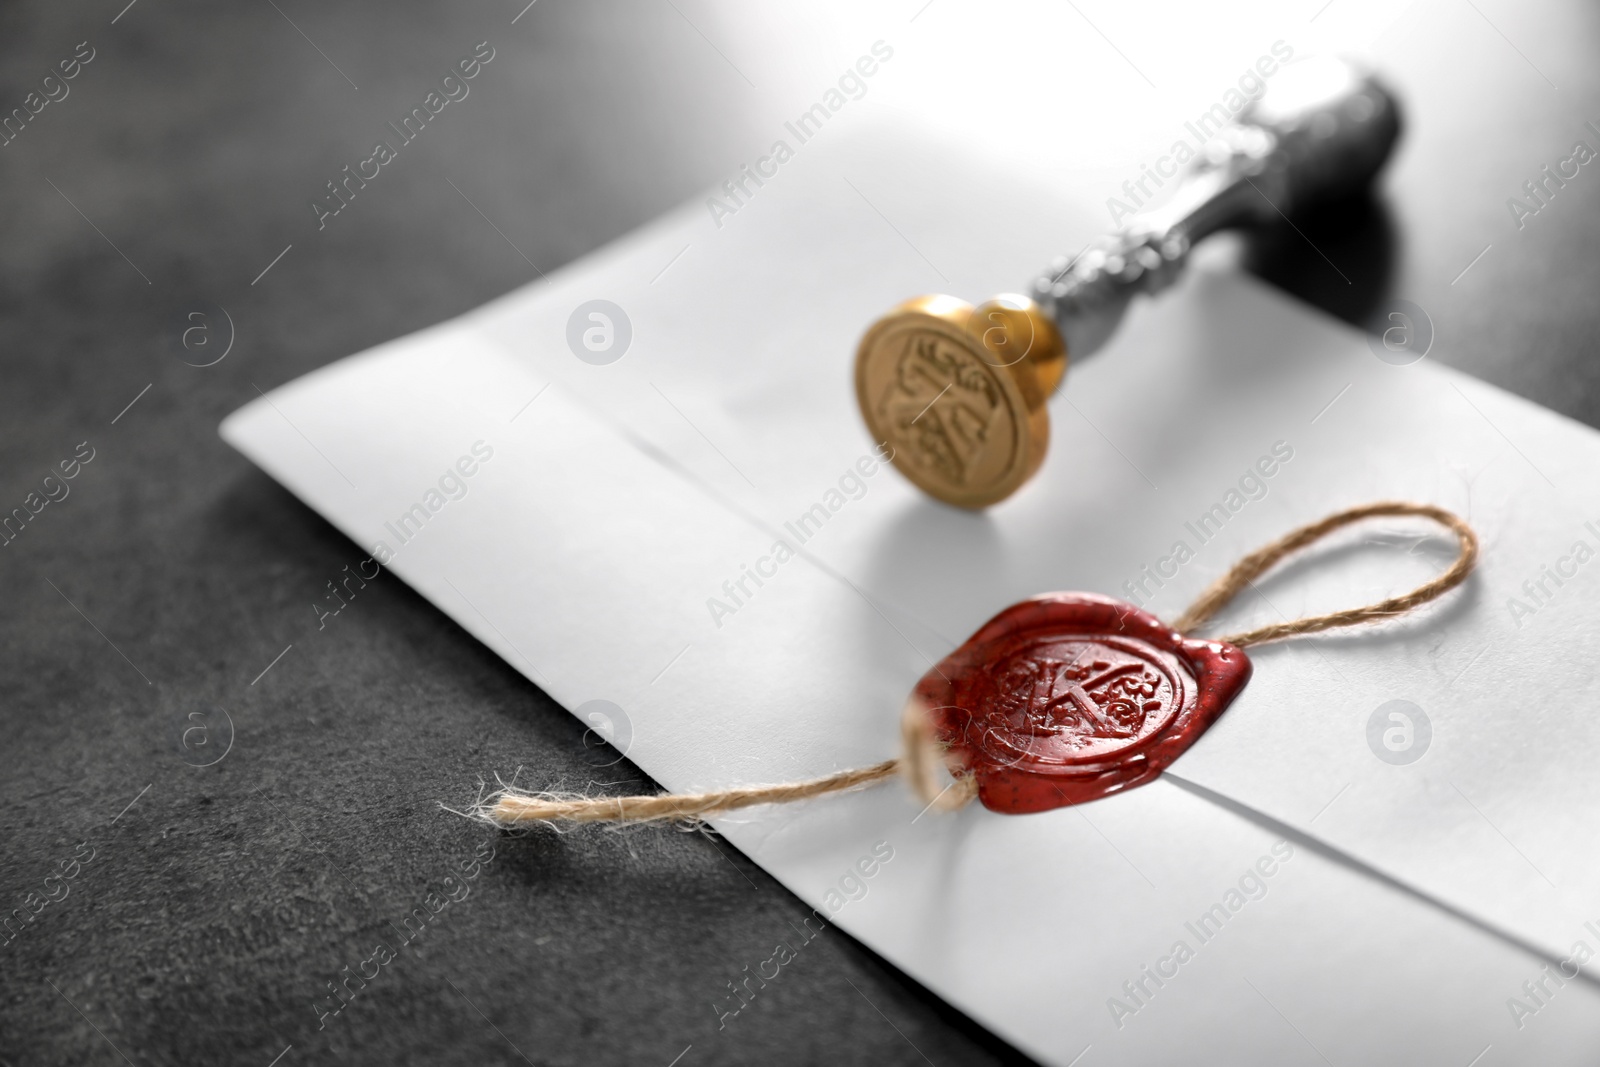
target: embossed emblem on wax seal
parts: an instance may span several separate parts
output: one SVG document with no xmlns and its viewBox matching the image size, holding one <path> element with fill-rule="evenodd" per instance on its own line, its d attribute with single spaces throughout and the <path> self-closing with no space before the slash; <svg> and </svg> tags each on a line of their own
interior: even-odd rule
<svg viewBox="0 0 1600 1067">
<path fill-rule="evenodd" d="M 1225 643 L 1185 638 L 1149 613 L 1110 598 L 1084 593 L 1053 593 L 1020 602 L 997 615 L 920 680 L 913 697 L 925 706 L 938 739 L 949 747 L 951 762 L 977 778 L 979 800 L 989 809 L 1006 813 L 1036 812 L 1097 799 L 1151 780 L 1189 748 L 1232 702 L 1251 676 L 1251 664 L 1242 649 Z"/>
<path fill-rule="evenodd" d="M 1003 295 L 976 307 L 950 296 L 925 296 L 906 302 L 875 323 L 863 337 L 856 356 L 856 387 L 860 409 L 875 439 L 888 445 L 895 465 L 923 490 L 948 503 L 967 508 L 982 508 L 1009 496 L 1039 468 L 1048 447 L 1048 415 L 1044 405 L 1065 372 L 1067 351 L 1055 324 L 1024 296 Z"/>
</svg>

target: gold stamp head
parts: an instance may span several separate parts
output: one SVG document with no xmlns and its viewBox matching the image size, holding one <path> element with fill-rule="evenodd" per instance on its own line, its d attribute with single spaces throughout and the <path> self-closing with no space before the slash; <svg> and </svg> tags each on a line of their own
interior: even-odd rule
<svg viewBox="0 0 1600 1067">
<path fill-rule="evenodd" d="M 964 508 L 980 509 L 1004 499 L 1026 482 L 1041 465 L 1050 439 L 1046 402 L 1065 372 L 1067 351 L 1055 324 L 1028 298 L 1007 293 L 976 307 L 951 296 L 931 295 L 908 300 L 875 322 L 862 338 L 856 356 L 856 390 L 861 412 L 875 440 L 889 445 L 894 464 L 918 487 L 944 502 Z"/>
</svg>

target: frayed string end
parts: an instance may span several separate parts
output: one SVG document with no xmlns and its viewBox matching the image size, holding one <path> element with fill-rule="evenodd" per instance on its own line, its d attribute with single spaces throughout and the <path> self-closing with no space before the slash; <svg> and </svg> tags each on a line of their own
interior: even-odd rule
<svg viewBox="0 0 1600 1067">
<path fill-rule="evenodd" d="M 737 788 L 693 794 L 665 794 L 649 796 L 593 797 L 566 794 L 531 793 L 506 788 L 489 795 L 474 807 L 469 817 L 506 829 L 536 823 L 555 825 L 594 823 L 625 825 L 656 823 L 693 823 L 721 813 L 764 804 L 784 803 L 873 785 L 899 773 L 900 759 L 891 759 L 871 767 L 845 771 L 804 782 Z"/>
</svg>

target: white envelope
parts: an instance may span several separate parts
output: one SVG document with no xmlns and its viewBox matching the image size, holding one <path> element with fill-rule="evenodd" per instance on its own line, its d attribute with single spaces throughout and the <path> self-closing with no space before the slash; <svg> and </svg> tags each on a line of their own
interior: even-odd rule
<svg viewBox="0 0 1600 1067">
<path fill-rule="evenodd" d="M 1338 507 L 1391 496 L 1430 500 L 1466 514 L 1484 538 L 1484 564 L 1466 589 L 1398 624 L 1255 649 L 1255 679 L 1167 780 L 1093 805 L 1030 816 L 926 813 L 899 785 L 717 820 L 730 840 L 831 919 L 1030 1053 L 1052 1063 L 1155 1062 L 1182 1057 L 1197 1039 L 1248 1062 L 1469 1060 L 1491 1047 L 1503 1062 L 1568 1061 L 1600 1027 L 1595 991 L 1513 944 L 1580 966 L 1600 937 L 1600 861 L 1569 845 L 1600 820 L 1600 788 L 1586 772 L 1600 744 L 1581 699 L 1600 635 L 1586 604 L 1600 567 L 1583 567 L 1514 619 L 1508 603 L 1581 539 L 1599 549 L 1600 495 L 1581 478 L 1600 456 L 1594 432 L 1426 361 L 1401 368 L 1377 360 L 1361 335 L 1204 263 L 1170 295 L 1137 307 L 1109 349 L 1073 371 L 1052 409 L 1052 455 L 1031 485 L 987 514 L 963 514 L 925 500 L 891 469 L 873 467 L 849 384 L 854 342 L 873 316 L 908 295 L 941 288 L 975 299 L 1025 285 L 1031 271 L 1100 229 L 1095 217 L 943 146 L 887 131 L 810 147 L 721 228 L 698 204 L 487 308 L 308 375 L 229 417 L 223 435 L 393 570 L 571 710 L 602 697 L 626 709 L 630 759 L 673 790 L 793 779 L 875 762 L 895 753 L 897 708 L 919 675 L 1000 607 L 1039 591 L 1080 588 L 1121 596 L 1182 539 L 1195 554 L 1143 602 L 1170 618 L 1243 552 Z M 1378 524 L 1260 584 L 1261 597 L 1230 608 L 1224 626 L 1376 600 L 1443 568 L 1450 546 L 1412 524 Z M 1368 743 L 1368 718 L 1390 699 L 1411 700 L 1432 720 L 1431 747 L 1412 765 L 1384 763 Z M 592 298 L 622 306 L 633 337 L 619 362 L 593 367 L 567 346 L 569 318 Z M 782 539 L 797 553 L 726 612 L 712 606 Z M 802 542 L 788 524 L 834 490 L 842 502 Z M 1202 545 L 1191 524 L 1221 501 L 1228 518 Z M 730 1028 L 747 1008 L 730 989 L 714 1009 Z M 1273 477 L 1239 484 L 1276 447 Z"/>
</svg>

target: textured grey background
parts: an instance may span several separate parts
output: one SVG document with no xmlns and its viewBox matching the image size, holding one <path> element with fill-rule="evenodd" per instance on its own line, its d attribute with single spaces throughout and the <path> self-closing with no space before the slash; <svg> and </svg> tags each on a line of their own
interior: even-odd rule
<svg viewBox="0 0 1600 1067">
<path fill-rule="evenodd" d="M 0 953 L 0 1063 L 190 1063 L 671 1063 L 766 1062 L 991 1063 L 1016 1054 L 844 935 L 830 930 L 720 1034 L 711 1007 L 807 910 L 728 846 L 707 836 L 658 831 L 499 838 L 440 811 L 435 801 L 463 804 L 486 766 L 542 782 L 644 783 L 628 762 L 601 769 L 576 720 L 391 577 L 378 578 L 319 632 L 310 603 L 362 552 L 217 440 L 219 420 L 254 395 L 340 357 L 459 313 L 614 238 L 721 178 L 762 143 L 767 126 L 710 42 L 703 4 L 543 2 L 512 24 L 523 3 L 390 4 L 36 3 L 0 7 L 0 105 L 9 111 L 47 69 L 87 38 L 98 55 L 0 158 L 0 511 L 12 508 L 85 439 L 96 457 L 0 556 L 0 899 L 17 909 L 87 840 L 95 857 Z M 1407 107 L 1410 129 L 1381 201 L 1258 240 L 1244 257 L 1274 282 L 1355 322 L 1396 295 L 1429 309 L 1441 358 L 1582 420 L 1600 424 L 1596 342 L 1600 172 L 1589 168 L 1523 233 L 1510 224 L 1504 201 L 1600 117 L 1600 16 L 1590 3 L 1423 4 L 1382 58 Z M 324 232 L 316 233 L 305 202 L 456 59 L 487 38 L 498 54 L 457 105 Z M 484 840 L 496 846 L 494 862 L 320 1034 L 313 1003 L 380 941 Z M 183 365 L 159 340 L 201 299 L 226 305 L 238 333 L 228 359 L 206 370 Z M 188 766 L 174 741 L 192 713 L 222 707 L 232 716 L 233 749 L 212 767 Z M 256 284 L 250 282 L 291 241 L 294 248 Z"/>
</svg>

